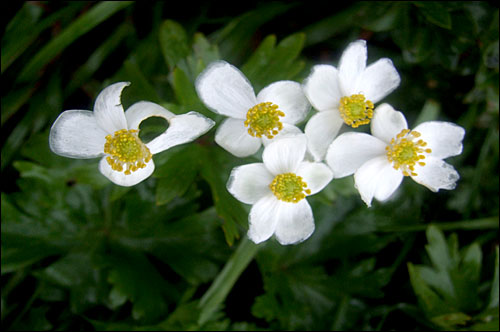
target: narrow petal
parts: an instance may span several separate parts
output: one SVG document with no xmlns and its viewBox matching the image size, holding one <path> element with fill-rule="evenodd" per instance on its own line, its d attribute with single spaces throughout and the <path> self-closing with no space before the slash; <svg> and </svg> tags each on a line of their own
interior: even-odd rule
<svg viewBox="0 0 500 332">
<path fill-rule="evenodd" d="M 141 101 L 134 104 L 128 108 L 125 112 L 125 114 L 128 126 L 128 129 L 138 129 L 141 122 L 150 117 L 160 117 L 164 118 L 168 121 L 175 116 L 175 114 L 167 110 L 160 105 L 151 102 L 145 101 Z"/>
<path fill-rule="evenodd" d="M 329 146 L 335 138 L 344 122 L 337 110 L 333 111 L 327 111 L 319 112 L 311 117 L 307 123 L 304 131 L 308 141 L 308 146 L 309 150 L 314 157 L 316 161 L 320 161 L 324 159 L 326 153 Z"/>
<path fill-rule="evenodd" d="M 279 131 L 279 133 L 271 139 L 270 139 L 266 137 L 265 136 L 261 137 L 262 143 L 266 146 L 273 142 L 278 140 L 279 139 L 286 137 L 294 136 L 303 134 L 303 132 L 297 127 L 293 125 L 287 123 L 283 123 L 283 129 Z"/>
<path fill-rule="evenodd" d="M 217 61 L 210 64 L 198 77 L 195 84 L 198 95 L 207 107 L 216 113 L 222 114 L 233 118 L 244 119 L 247 111 L 257 103 L 254 91 L 248 79 L 234 66 L 224 61 Z"/>
<path fill-rule="evenodd" d="M 304 94 L 301 86 L 299 83 L 291 81 L 279 81 L 269 85 L 259 92 L 257 96 L 257 103 L 270 102 L 279 106 L 277 107 L 286 115 L 280 119 L 284 122 L 291 124 L 295 124 L 301 122 L 306 116 L 310 108 L 310 104 Z"/>
<path fill-rule="evenodd" d="M 276 197 L 272 194 L 267 195 L 256 202 L 252 207 L 249 216 L 249 224 L 248 237 L 255 243 L 260 243 L 270 238 L 274 233 L 278 221 L 277 216 L 281 202 L 275 198 Z"/>
<path fill-rule="evenodd" d="M 387 58 L 383 58 L 368 66 L 363 73 L 359 82 L 358 90 L 362 92 L 369 101 L 376 103 L 386 96 L 399 86 L 401 80 L 399 75 L 391 60 Z"/>
<path fill-rule="evenodd" d="M 185 114 L 176 115 L 171 118 L 170 117 L 169 126 L 165 132 L 155 138 L 146 145 L 150 149 L 151 153 L 155 154 L 168 149 L 174 146 L 194 141 L 196 139 L 211 129 L 215 125 L 214 121 L 196 112 L 192 111 Z"/>
<path fill-rule="evenodd" d="M 100 157 L 104 152 L 105 137 L 107 134 L 96 122 L 93 112 L 84 110 L 69 110 L 60 114 L 52 126 L 49 138 L 49 145 L 52 151 L 57 154 L 65 157 L 86 159 Z"/>
<path fill-rule="evenodd" d="M 453 166 L 440 159 L 429 156 L 425 160 L 426 165 L 417 167 L 415 171 L 418 175 L 412 177 L 416 182 L 423 185 L 432 191 L 436 192 L 440 189 L 452 190 L 456 187 L 456 183 L 460 177 L 458 173 Z"/>
<path fill-rule="evenodd" d="M 394 169 L 385 156 L 381 156 L 372 159 L 363 164 L 354 174 L 355 185 L 365 203 L 370 207 L 373 197 L 374 197 L 381 201 L 388 199 L 396 190 L 399 186 L 403 178 L 403 176 L 401 172 Z"/>
<path fill-rule="evenodd" d="M 271 173 L 275 175 L 292 172 L 294 173 L 304 158 L 307 146 L 307 143 L 305 135 L 298 135 L 291 137 L 286 137 L 278 140 L 270 144 L 265 148 L 262 156 L 264 164 Z"/>
<path fill-rule="evenodd" d="M 97 97 L 94 107 L 94 114 L 97 122 L 101 127 L 105 131 L 109 134 L 114 134 L 114 132 L 123 129 L 128 129 L 126 119 L 121 101 L 121 94 L 123 89 L 131 83 L 129 82 L 119 82 L 109 86 L 103 90 L 101 92 Z"/>
<path fill-rule="evenodd" d="M 326 157 L 326 161 L 332 170 L 334 178 L 341 178 L 353 174 L 366 162 L 378 156 L 385 155 L 385 150 L 386 144 L 377 138 L 373 136 L 364 133 L 346 132 L 335 139 L 329 147 Z"/>
<path fill-rule="evenodd" d="M 275 231 L 276 239 L 283 245 L 295 244 L 303 241 L 310 237 L 314 231 L 315 227 L 312 209 L 306 199 L 304 199 L 297 203 L 287 203 L 281 202 L 279 210 L 276 216 L 278 220 Z"/>
<path fill-rule="evenodd" d="M 297 175 L 301 176 L 307 185 L 307 189 L 311 190 L 310 195 L 316 194 L 320 191 L 332 180 L 333 176 L 332 172 L 328 166 L 324 163 L 306 162 L 302 162 L 298 168 L 296 172 Z"/>
<path fill-rule="evenodd" d="M 339 77 L 341 89 L 344 95 L 351 95 L 359 92 L 355 89 L 360 85 L 358 83 L 366 67 L 367 53 L 366 40 L 357 40 L 357 41 L 350 43 L 342 54 L 339 64 Z"/>
<path fill-rule="evenodd" d="M 465 130 L 461 127 L 453 123 L 436 121 L 428 121 L 430 122 L 425 122 L 416 127 L 414 130 L 422 134 L 421 139 L 428 143 L 427 148 L 430 148 L 432 151 L 430 155 L 436 158 L 443 159 L 461 154 L 463 148 L 462 143 L 465 134 Z"/>
<path fill-rule="evenodd" d="M 334 67 L 330 65 L 317 65 L 312 68 L 312 70 L 310 74 L 303 83 L 303 89 L 306 96 L 315 109 L 319 111 L 330 110 L 338 107 L 340 99 L 342 96 L 340 89 L 338 77 L 338 70 Z"/>
<path fill-rule="evenodd" d="M 110 166 L 106 160 L 106 158 L 101 158 L 99 165 L 99 171 L 111 181 L 118 185 L 127 187 L 132 186 L 139 183 L 149 177 L 153 173 L 155 166 L 153 160 L 146 164 L 146 167 L 138 170 L 127 175 L 123 172 L 114 171 Z"/>
<path fill-rule="evenodd" d="M 393 138 L 403 130 L 408 128 L 406 120 L 404 116 L 401 112 L 395 110 L 391 105 L 385 103 L 380 105 L 374 110 L 374 114 L 373 118 L 371 122 L 371 131 L 372 135 L 378 138 L 384 142 L 388 144 L 391 140 Z"/>
<path fill-rule="evenodd" d="M 236 167 L 232 170 L 227 186 L 228 191 L 236 198 L 240 201 L 246 204 L 254 204 L 263 197 L 271 193 L 269 186 L 274 177 L 266 168 L 263 163 L 253 163 Z"/>
<path fill-rule="evenodd" d="M 247 130 L 244 124 L 244 120 L 229 118 L 221 123 L 216 132 L 215 137 L 215 142 L 232 154 L 237 157 L 247 157 L 257 152 L 262 144 L 261 139 L 250 135 Z"/>
</svg>

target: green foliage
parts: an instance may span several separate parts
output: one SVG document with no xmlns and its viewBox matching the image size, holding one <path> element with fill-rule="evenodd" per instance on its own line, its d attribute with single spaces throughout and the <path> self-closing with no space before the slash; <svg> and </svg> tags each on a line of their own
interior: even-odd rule
<svg viewBox="0 0 500 332">
<path fill-rule="evenodd" d="M 398 330 L 498 330 L 498 214 L 499 107 L 498 10 L 488 2 L 356 2 L 312 6 L 306 2 L 277 1 L 231 8 L 212 4 L 178 11 L 163 2 L 28 2 L 9 8 L 2 38 L 2 69 L 1 224 L 2 326 L 7 330 Z M 258 154 L 242 159 L 234 157 L 213 142 L 217 127 L 190 144 L 178 146 L 153 156 L 156 169 L 149 179 L 131 188 L 117 187 L 98 172 L 98 160 L 79 160 L 60 157 L 49 150 L 47 133 L 60 112 L 71 109 L 92 109 L 96 95 L 106 86 L 117 81 L 131 81 L 121 98 L 125 108 L 142 99 L 158 103 L 177 115 L 196 110 L 220 124 L 224 117 L 208 110 L 198 97 L 193 83 L 210 62 L 222 59 L 239 67 L 257 92 L 278 79 L 302 82 L 314 64 L 336 64 L 346 44 L 360 38 L 368 40 L 368 64 L 384 56 L 392 59 L 402 78 L 401 86 L 385 100 L 404 112 L 411 127 L 430 120 L 455 122 L 466 129 L 463 154 L 448 160 L 462 176 L 455 190 L 434 193 L 406 178 L 394 198 L 367 208 L 361 200 L 351 177 L 333 180 L 321 193 L 307 198 L 313 209 L 316 229 L 310 239 L 293 246 L 281 246 L 273 239 L 255 246 L 246 236 L 250 206 L 237 201 L 226 189 L 229 174 L 235 166 L 261 161 Z M 164 131 L 168 124 L 156 117 L 141 123 L 141 139 L 148 141 Z M 442 232 L 455 232 L 447 237 Z"/>
<path fill-rule="evenodd" d="M 425 265 L 414 265 L 408 262 L 408 268 L 413 288 L 417 296 L 419 305 L 429 320 L 444 330 L 455 330 L 459 328 L 470 330 L 499 330 L 498 304 L 498 245 L 496 249 L 495 268 L 494 277 L 488 294 L 490 298 L 487 304 L 480 300 L 480 279 L 482 263 L 482 254 L 479 244 L 475 242 L 459 251 L 457 235 L 453 234 L 446 240 L 442 232 L 435 226 L 429 226 L 426 233 L 428 241 L 426 249 L 432 263 L 432 267 Z"/>
</svg>

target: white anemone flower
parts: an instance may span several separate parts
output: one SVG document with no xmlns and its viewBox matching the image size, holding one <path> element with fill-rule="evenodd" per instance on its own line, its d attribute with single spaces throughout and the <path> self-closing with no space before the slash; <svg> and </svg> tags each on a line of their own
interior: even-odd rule
<svg viewBox="0 0 500 332">
<path fill-rule="evenodd" d="M 434 192 L 443 189 L 451 190 L 455 188 L 459 175 L 455 169 L 443 159 L 461 154 L 462 150 L 462 143 L 465 133 L 463 128 L 450 122 L 430 121 L 422 123 L 413 129 L 409 131 L 404 115 L 388 104 L 383 104 L 377 107 L 371 126 L 371 135 L 364 133 L 347 132 L 338 136 L 332 143 L 327 152 L 326 161 L 332 170 L 335 179 L 354 174 L 355 185 L 365 203 L 370 207 L 373 197 L 380 201 L 387 200 L 398 188 L 404 176 L 410 176 L 413 180 Z"/>
<path fill-rule="evenodd" d="M 315 65 L 310 74 L 303 83 L 304 91 L 309 101 L 318 112 L 311 117 L 305 128 L 305 133 L 308 139 L 309 148 L 316 161 L 323 160 L 329 145 L 337 135 L 343 123 L 355 128 L 361 125 L 368 124 L 373 116 L 374 103 L 376 103 L 393 91 L 400 84 L 400 77 L 391 60 L 387 58 L 382 58 L 366 67 L 367 55 L 366 40 L 358 40 L 349 44 L 341 56 L 338 68 L 330 65 Z"/>
<path fill-rule="evenodd" d="M 142 181 L 151 175 L 154 169 L 153 155 L 177 145 L 192 141 L 206 132 L 214 125 L 213 121 L 195 112 L 190 112 L 186 114 L 176 115 L 157 104 L 145 101 L 138 102 L 129 107 L 125 112 L 121 104 L 121 92 L 130 82 L 119 82 L 109 86 L 100 92 L 96 99 L 93 112 L 86 110 L 68 110 L 61 113 L 52 126 L 49 138 L 49 144 L 52 151 L 61 156 L 80 159 L 101 158 L 99 165 L 99 171 L 115 184 L 123 186 L 132 186 Z M 170 125 L 167 130 L 146 144 L 142 142 L 138 135 L 140 122 L 150 117 L 161 117 L 166 119 Z"/>
<path fill-rule="evenodd" d="M 273 138 L 282 137 L 292 134 L 298 134 L 302 131 L 294 125 L 303 120 L 311 107 L 305 96 L 299 83 L 291 81 L 280 81 L 272 83 L 263 89 L 256 95 L 252 86 L 244 74 L 231 64 L 223 61 L 217 61 L 210 64 L 198 77 L 195 84 L 198 95 L 205 105 L 214 112 L 229 117 L 221 123 L 216 132 L 215 140 L 219 145 L 232 154 L 238 157 L 245 157 L 256 153 L 263 144 L 267 145 Z"/>
<path fill-rule="evenodd" d="M 316 193 L 323 189 L 332 179 L 332 172 L 326 164 L 306 161 L 304 159 L 307 146 L 307 142 L 304 134 L 293 136 L 288 136 L 275 141 L 266 146 L 263 153 L 263 163 L 254 163 L 235 167 L 232 171 L 227 186 L 229 192 L 236 198 L 244 203 L 253 205 L 249 215 L 249 225 L 248 236 L 254 243 L 259 243 L 268 239 L 274 234 L 279 242 L 284 245 L 297 243 L 306 240 L 313 232 L 315 228 L 312 210 L 305 197 Z"/>
</svg>

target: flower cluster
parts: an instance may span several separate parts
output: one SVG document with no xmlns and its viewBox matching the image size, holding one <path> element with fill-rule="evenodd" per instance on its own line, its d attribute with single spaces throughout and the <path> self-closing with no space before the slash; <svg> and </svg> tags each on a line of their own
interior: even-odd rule
<svg viewBox="0 0 500 332">
<path fill-rule="evenodd" d="M 262 162 L 239 166 L 232 170 L 227 185 L 228 191 L 241 202 L 252 205 L 249 216 L 248 237 L 257 244 L 274 236 L 282 244 L 293 244 L 306 240 L 314 231 L 314 216 L 306 197 L 318 193 L 334 179 L 354 175 L 355 186 L 366 205 L 371 206 L 373 198 L 383 202 L 392 196 L 406 175 L 433 191 L 454 188 L 459 177 L 455 169 L 442 159 L 461 154 L 464 129 L 452 123 L 436 121 L 425 122 L 410 130 L 403 114 L 388 104 L 375 105 L 400 85 L 400 77 L 391 60 L 383 58 L 367 66 L 367 48 L 364 39 L 350 43 L 340 58 L 338 69 L 330 65 L 316 65 L 302 84 L 291 81 L 279 81 L 269 85 L 256 94 L 249 80 L 234 66 L 224 61 L 213 62 L 196 78 L 195 87 L 202 102 L 212 111 L 227 117 L 216 129 L 215 142 L 236 157 L 245 157 L 256 154 L 263 145 Z M 124 186 L 134 185 L 151 175 L 154 170 L 153 155 L 179 144 L 190 142 L 206 132 L 214 125 L 213 121 L 195 112 L 175 116 L 160 105 L 144 101 L 135 103 L 125 112 L 120 102 L 121 91 L 129 83 L 121 82 L 107 87 L 98 95 L 93 111 L 73 110 L 63 112 L 55 122 L 50 133 L 50 148 L 57 154 L 72 158 L 100 158 L 99 171 L 115 183 Z M 169 121 L 168 129 L 150 142 L 144 144 L 139 137 L 139 123 L 151 116 L 163 117 Z M 354 128 L 370 124 L 371 133 L 348 131 L 338 135 L 343 125 Z M 310 118 L 302 131 L 297 125 L 306 118 L 312 104 L 317 111 Z"/>
</svg>

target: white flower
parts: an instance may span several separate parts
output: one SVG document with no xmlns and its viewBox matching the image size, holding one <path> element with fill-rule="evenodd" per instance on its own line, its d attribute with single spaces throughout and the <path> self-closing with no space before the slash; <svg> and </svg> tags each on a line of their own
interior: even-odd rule
<svg viewBox="0 0 500 332">
<path fill-rule="evenodd" d="M 215 136 L 215 141 L 226 150 L 238 157 L 243 157 L 251 155 L 258 151 L 262 144 L 266 144 L 273 138 L 277 136 L 282 137 L 292 134 L 302 133 L 294 124 L 303 120 L 310 108 L 309 104 L 299 83 L 291 81 L 280 81 L 273 83 L 261 90 L 257 96 L 247 78 L 235 66 L 223 61 L 217 61 L 210 64 L 198 77 L 195 84 L 198 95 L 205 105 L 214 112 L 229 117 L 219 126 Z"/>
<path fill-rule="evenodd" d="M 305 93 L 310 102 L 319 112 L 312 116 L 305 128 L 305 133 L 308 139 L 309 148 L 314 157 L 318 161 L 323 159 L 330 144 L 337 135 L 343 123 L 355 127 L 369 123 L 373 115 L 373 105 L 393 91 L 400 84 L 400 76 L 389 58 L 382 58 L 366 68 L 367 52 L 366 41 L 358 40 L 349 44 L 341 56 L 338 69 L 330 65 L 315 65 L 310 74 L 303 84 Z"/>
<path fill-rule="evenodd" d="M 153 155 L 174 146 L 192 141 L 209 130 L 214 125 L 213 121 L 195 112 L 190 112 L 186 114 L 175 115 L 159 105 L 151 102 L 143 101 L 134 104 L 124 112 L 120 99 L 122 90 L 131 83 L 119 82 L 107 87 L 97 96 L 93 112 L 85 110 L 72 110 L 64 111 L 55 121 L 50 131 L 49 144 L 52 151 L 59 155 L 71 158 L 85 159 L 102 157 L 99 166 L 100 172 L 114 183 L 123 186 L 132 186 L 142 181 L 152 174 L 154 168 Z M 140 122 L 152 116 L 165 118 L 169 123 L 168 129 L 145 145 L 138 136 Z"/>
<path fill-rule="evenodd" d="M 249 216 L 249 227 L 248 236 L 253 242 L 258 243 L 266 240 L 275 234 L 278 241 L 282 244 L 292 244 L 303 241 L 311 235 L 315 228 L 312 210 L 305 197 L 316 193 L 323 189 L 332 179 L 331 170 L 324 164 L 304 161 L 307 144 L 304 133 L 300 135 L 285 137 L 275 141 L 266 146 L 263 153 L 263 163 L 256 163 L 239 166 L 232 170 L 227 186 L 229 192 L 240 201 L 246 204 L 253 204 Z"/>
<path fill-rule="evenodd" d="M 373 197 L 380 201 L 388 199 L 398 188 L 404 176 L 410 176 L 413 180 L 435 192 L 441 189 L 451 190 L 455 188 L 459 175 L 454 168 L 442 160 L 449 157 L 459 155 L 462 151 L 462 141 L 466 131 L 461 127 L 449 122 L 431 121 L 422 123 L 412 130 L 407 129 L 407 123 L 403 114 L 395 110 L 388 104 L 383 104 L 377 107 L 371 126 L 371 134 L 349 132 L 341 135 L 334 140 L 328 149 L 326 160 L 333 172 L 334 178 L 339 178 L 354 174 L 355 185 L 365 203 L 370 207 Z"/>
</svg>

